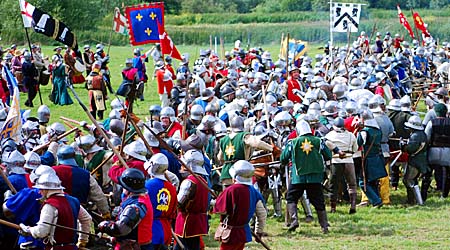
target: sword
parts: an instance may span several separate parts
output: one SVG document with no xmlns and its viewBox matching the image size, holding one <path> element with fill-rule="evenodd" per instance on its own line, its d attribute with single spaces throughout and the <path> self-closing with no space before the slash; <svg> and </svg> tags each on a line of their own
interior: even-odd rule
<svg viewBox="0 0 450 250">
<path fill-rule="evenodd" d="M 392 168 L 398 160 L 403 153 L 401 150 L 391 163 L 390 166 L 390 168 Z"/>
</svg>

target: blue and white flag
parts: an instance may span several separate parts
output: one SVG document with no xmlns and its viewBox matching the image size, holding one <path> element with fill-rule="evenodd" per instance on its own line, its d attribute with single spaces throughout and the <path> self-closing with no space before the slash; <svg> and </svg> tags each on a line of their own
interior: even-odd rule
<svg viewBox="0 0 450 250">
<path fill-rule="evenodd" d="M 13 139 L 16 143 L 20 143 L 22 139 L 21 133 L 22 123 L 21 115 L 20 110 L 20 95 L 17 81 L 13 75 L 10 70 L 3 66 L 3 74 L 8 83 L 8 86 L 13 86 L 13 96 L 11 106 L 8 113 L 5 123 L 3 125 L 0 135 L 0 142 L 7 138 Z"/>
</svg>

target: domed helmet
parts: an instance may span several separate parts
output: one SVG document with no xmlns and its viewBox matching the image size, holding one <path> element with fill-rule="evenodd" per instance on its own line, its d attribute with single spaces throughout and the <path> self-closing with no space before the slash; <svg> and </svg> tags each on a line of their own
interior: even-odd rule
<svg viewBox="0 0 450 250">
<path fill-rule="evenodd" d="M 416 115 L 412 116 L 408 119 L 408 120 L 404 125 L 406 126 L 404 127 L 410 128 L 416 130 L 424 130 L 424 128 L 422 124 L 422 121 L 419 116 L 414 116 Z"/>
<path fill-rule="evenodd" d="M 375 95 L 369 100 L 368 105 L 368 106 L 371 112 L 375 113 L 379 113 L 383 111 L 382 110 L 380 106 L 379 105 L 378 98 L 376 96 L 378 95 Z"/>
<path fill-rule="evenodd" d="M 110 104 L 111 108 L 112 109 L 123 110 L 124 104 L 122 100 L 118 98 L 116 98 L 112 100 Z"/>
<path fill-rule="evenodd" d="M 151 147 L 157 147 L 159 146 L 159 142 L 155 136 L 147 129 L 144 129 L 144 137 L 148 143 Z M 154 128 L 153 128 L 149 128 L 156 134 L 160 133 Z"/>
<path fill-rule="evenodd" d="M 23 166 L 27 169 L 31 169 L 32 170 L 36 169 L 41 165 L 41 161 L 40 157 L 37 153 L 30 151 L 24 155 L 25 161 L 25 165 Z"/>
<path fill-rule="evenodd" d="M 160 114 L 162 110 L 161 106 L 157 105 L 152 105 L 149 107 L 149 111 L 150 115 L 155 116 L 160 116 Z"/>
<path fill-rule="evenodd" d="M 216 104 L 214 103 L 208 103 L 205 108 L 205 113 L 211 113 L 215 115 L 218 111 L 218 108 Z"/>
<path fill-rule="evenodd" d="M 71 146 L 67 145 L 63 145 L 61 146 L 60 146 L 57 152 L 57 156 L 59 164 L 67 165 L 72 166 L 78 166 L 77 162 L 75 160 L 75 149 Z"/>
<path fill-rule="evenodd" d="M 370 127 L 376 128 L 379 129 L 379 125 L 378 124 L 374 118 L 373 113 L 369 110 L 366 109 L 361 112 L 361 118 L 363 119 L 364 123 L 365 126 Z"/>
<path fill-rule="evenodd" d="M 227 133 L 227 128 L 225 124 L 226 123 L 221 122 L 217 122 L 214 126 L 215 136 L 218 138 L 220 138 L 226 135 Z"/>
<path fill-rule="evenodd" d="M 357 103 L 358 104 L 358 108 L 361 110 L 364 110 L 368 108 L 368 101 L 370 101 L 366 98 L 360 98 Z"/>
<path fill-rule="evenodd" d="M 50 126 L 46 128 L 47 132 L 51 135 L 61 135 L 66 132 L 66 129 L 63 124 L 59 123 L 60 122 L 56 122 L 50 125 Z"/>
<path fill-rule="evenodd" d="M 38 108 L 37 115 L 38 119 L 40 123 L 48 123 L 50 118 L 50 110 L 47 105 L 42 105 Z"/>
<path fill-rule="evenodd" d="M 199 151 L 192 149 L 190 150 L 189 150 L 183 155 L 181 159 L 184 163 L 188 167 L 195 173 L 206 176 L 208 174 L 204 168 L 203 166 L 204 162 L 204 157 Z"/>
<path fill-rule="evenodd" d="M 148 174 L 153 177 L 158 179 L 167 180 L 164 175 L 165 172 L 168 168 L 169 163 L 167 158 L 164 154 L 160 153 L 157 153 L 152 156 L 149 161 L 144 162 L 144 167 Z"/>
<path fill-rule="evenodd" d="M 120 185 L 125 189 L 130 192 L 135 193 L 144 193 L 148 190 L 145 187 L 145 176 L 143 172 L 135 168 L 127 168 L 122 174 L 119 178 L 118 180 Z"/>
<path fill-rule="evenodd" d="M 401 111 L 410 111 L 411 101 L 410 97 L 408 95 L 404 95 L 406 96 L 403 96 L 400 100 Z"/>
<path fill-rule="evenodd" d="M 273 104 L 277 104 L 277 100 L 276 99 L 273 95 L 269 94 L 267 95 L 266 96 L 266 102 L 268 106 L 272 106 Z"/>
<path fill-rule="evenodd" d="M 312 133 L 309 123 L 304 120 L 299 120 L 301 121 L 297 121 L 296 127 L 296 131 L 298 136 L 302 136 L 307 134 L 311 134 Z"/>
<path fill-rule="evenodd" d="M 284 100 L 281 105 L 283 111 L 289 111 L 294 108 L 294 103 L 290 100 Z"/>
<path fill-rule="evenodd" d="M 33 188 L 35 188 L 43 190 L 61 190 L 65 188 L 61 186 L 61 182 L 59 178 L 56 173 L 54 173 L 48 172 L 50 173 L 46 173 L 39 176 L 34 185 Z"/>
<path fill-rule="evenodd" d="M 117 119 L 121 119 L 121 113 L 116 109 L 112 109 L 114 110 L 111 110 L 109 114 L 109 118 L 112 120 Z"/>
<path fill-rule="evenodd" d="M 349 89 L 352 90 L 360 89 L 362 85 L 362 81 L 358 78 L 353 78 L 350 82 Z"/>
<path fill-rule="evenodd" d="M 175 112 L 172 107 L 165 107 L 163 108 L 162 108 L 160 116 L 161 120 L 163 118 L 169 118 L 172 122 L 176 120 L 175 113 Z"/>
<path fill-rule="evenodd" d="M 196 104 L 192 106 L 190 112 L 190 117 L 192 120 L 201 121 L 204 115 L 204 111 L 202 106 L 197 104 Z"/>
<path fill-rule="evenodd" d="M 25 163 L 26 161 L 24 157 L 19 151 L 15 150 L 9 153 L 4 153 L 2 156 L 2 162 L 6 167 L 8 171 L 9 175 L 10 173 L 19 174 L 25 174 L 26 172 L 24 168 Z"/>
<path fill-rule="evenodd" d="M 346 87 L 344 84 L 338 84 L 333 87 L 333 93 L 336 97 L 336 99 L 340 99 L 344 97 L 345 97 L 345 93 L 347 88 Z"/>
<path fill-rule="evenodd" d="M 253 186 L 252 179 L 254 172 L 254 167 L 252 164 L 245 160 L 240 160 L 236 162 L 235 162 L 231 168 L 230 168 L 229 172 L 232 178 L 238 183 L 251 186 L 252 184 Z"/>
<path fill-rule="evenodd" d="M 401 107 L 400 100 L 398 99 L 392 99 L 389 103 L 389 105 L 387 107 L 388 110 L 399 111 L 401 111 Z"/>
<path fill-rule="evenodd" d="M 22 131 L 24 136 L 30 138 L 39 138 L 40 136 L 39 123 L 31 120 L 27 120 L 22 126 Z"/>
<path fill-rule="evenodd" d="M 51 167 L 46 165 L 40 165 L 40 166 L 32 171 L 30 175 L 30 180 L 32 183 L 36 183 L 37 179 L 42 175 L 46 174 L 47 173 L 51 173 L 56 174 L 55 170 Z"/>
<path fill-rule="evenodd" d="M 345 106 L 345 111 L 346 111 L 348 115 L 352 115 L 357 113 L 358 107 L 357 103 L 353 101 L 348 101 Z"/>
<path fill-rule="evenodd" d="M 324 109 L 324 113 L 322 113 L 326 116 L 332 116 L 337 114 L 337 102 L 335 101 L 328 101 L 325 105 Z"/>
<path fill-rule="evenodd" d="M 198 132 L 199 131 L 213 130 L 217 120 L 216 117 L 209 115 L 205 115 L 202 119 L 200 124 L 197 128 Z"/>
<path fill-rule="evenodd" d="M 88 154 L 90 153 L 94 153 L 99 151 L 103 149 L 102 148 L 96 144 L 96 140 L 94 136 L 90 135 L 86 135 L 80 137 L 77 142 L 79 148 L 81 148 L 84 152 Z"/>
<path fill-rule="evenodd" d="M 440 87 L 433 93 L 436 95 L 443 97 L 447 97 L 449 93 L 447 89 L 444 87 Z"/>
<path fill-rule="evenodd" d="M 230 123 L 231 130 L 234 132 L 240 132 L 244 131 L 244 121 L 242 117 L 236 115 L 236 116 L 233 117 Z"/>
<path fill-rule="evenodd" d="M 140 141 L 133 141 L 133 142 L 129 144 L 124 147 L 123 152 L 134 158 L 145 162 L 147 160 L 146 156 L 147 154 L 147 150 L 144 144 Z"/>
<path fill-rule="evenodd" d="M 214 96 L 214 92 L 213 90 L 209 88 L 206 88 L 202 91 L 201 96 L 202 100 L 204 100 L 205 101 Z"/>
<path fill-rule="evenodd" d="M 340 117 L 338 117 L 334 119 L 333 126 L 334 127 L 338 129 L 343 129 L 344 127 L 344 119 Z"/>
<path fill-rule="evenodd" d="M 124 124 L 121 120 L 117 119 L 113 119 L 111 120 L 110 121 L 110 131 L 114 133 L 119 136 L 121 136 L 123 132 L 124 128 Z"/>
</svg>

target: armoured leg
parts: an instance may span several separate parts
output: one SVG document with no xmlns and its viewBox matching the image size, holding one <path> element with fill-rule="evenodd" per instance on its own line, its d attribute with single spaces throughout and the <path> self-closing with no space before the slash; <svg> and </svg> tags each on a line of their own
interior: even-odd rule
<svg viewBox="0 0 450 250">
<path fill-rule="evenodd" d="M 295 231 L 299 226 L 298 216 L 297 211 L 297 204 L 295 203 L 288 203 L 287 206 L 288 210 L 290 215 L 291 221 L 290 225 L 288 229 L 290 231 Z"/>
<path fill-rule="evenodd" d="M 327 214 L 325 210 L 321 211 L 317 211 L 318 218 L 319 222 L 320 225 L 323 233 L 326 234 L 329 232 L 328 228 L 329 226 L 327 218 Z"/>
<path fill-rule="evenodd" d="M 430 171 L 424 174 L 423 173 L 422 180 L 421 188 L 420 192 L 424 203 L 427 199 L 428 193 L 429 188 L 431 184 L 432 178 L 432 172 Z"/>
<path fill-rule="evenodd" d="M 282 216 L 281 195 L 280 197 L 279 191 L 278 189 L 274 189 L 273 191 L 272 189 L 272 194 L 274 209 L 274 217 L 278 217 L 277 218 Z"/>
<path fill-rule="evenodd" d="M 301 198 L 301 202 L 306 218 L 305 217 L 305 222 L 309 223 L 313 221 L 313 217 L 311 207 L 311 205 L 307 196 L 306 191 L 304 191 L 302 196 Z"/>
<path fill-rule="evenodd" d="M 392 166 L 391 173 L 391 178 L 390 176 L 391 182 L 391 184 L 394 189 L 397 190 L 400 177 L 400 166 L 396 164 L 397 165 Z"/>
<path fill-rule="evenodd" d="M 416 202 L 418 205 L 422 205 L 424 204 L 422 198 L 419 186 L 418 185 L 414 185 L 413 187 L 414 197 L 415 195 Z"/>
<path fill-rule="evenodd" d="M 417 186 L 416 179 L 418 175 L 418 170 L 410 165 L 406 165 L 404 174 L 403 178 L 403 182 L 406 188 L 407 188 L 407 192 L 408 204 L 414 204 L 419 201 L 414 199 L 418 197 L 415 193 L 414 187 Z M 420 195 L 420 200 L 422 200 L 421 196 Z"/>
</svg>

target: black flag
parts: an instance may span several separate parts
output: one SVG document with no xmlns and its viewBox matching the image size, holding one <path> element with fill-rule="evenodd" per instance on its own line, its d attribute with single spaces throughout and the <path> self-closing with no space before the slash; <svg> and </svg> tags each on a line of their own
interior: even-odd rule
<svg viewBox="0 0 450 250">
<path fill-rule="evenodd" d="M 23 0 L 20 1 L 21 12 L 24 22 L 24 26 L 33 28 L 35 32 L 43 34 L 56 40 L 68 46 L 73 48 L 74 51 L 78 51 L 78 46 L 77 41 L 75 36 L 67 26 L 63 23 L 58 20 L 54 19 L 51 15 L 33 6 L 27 2 Z"/>
</svg>

